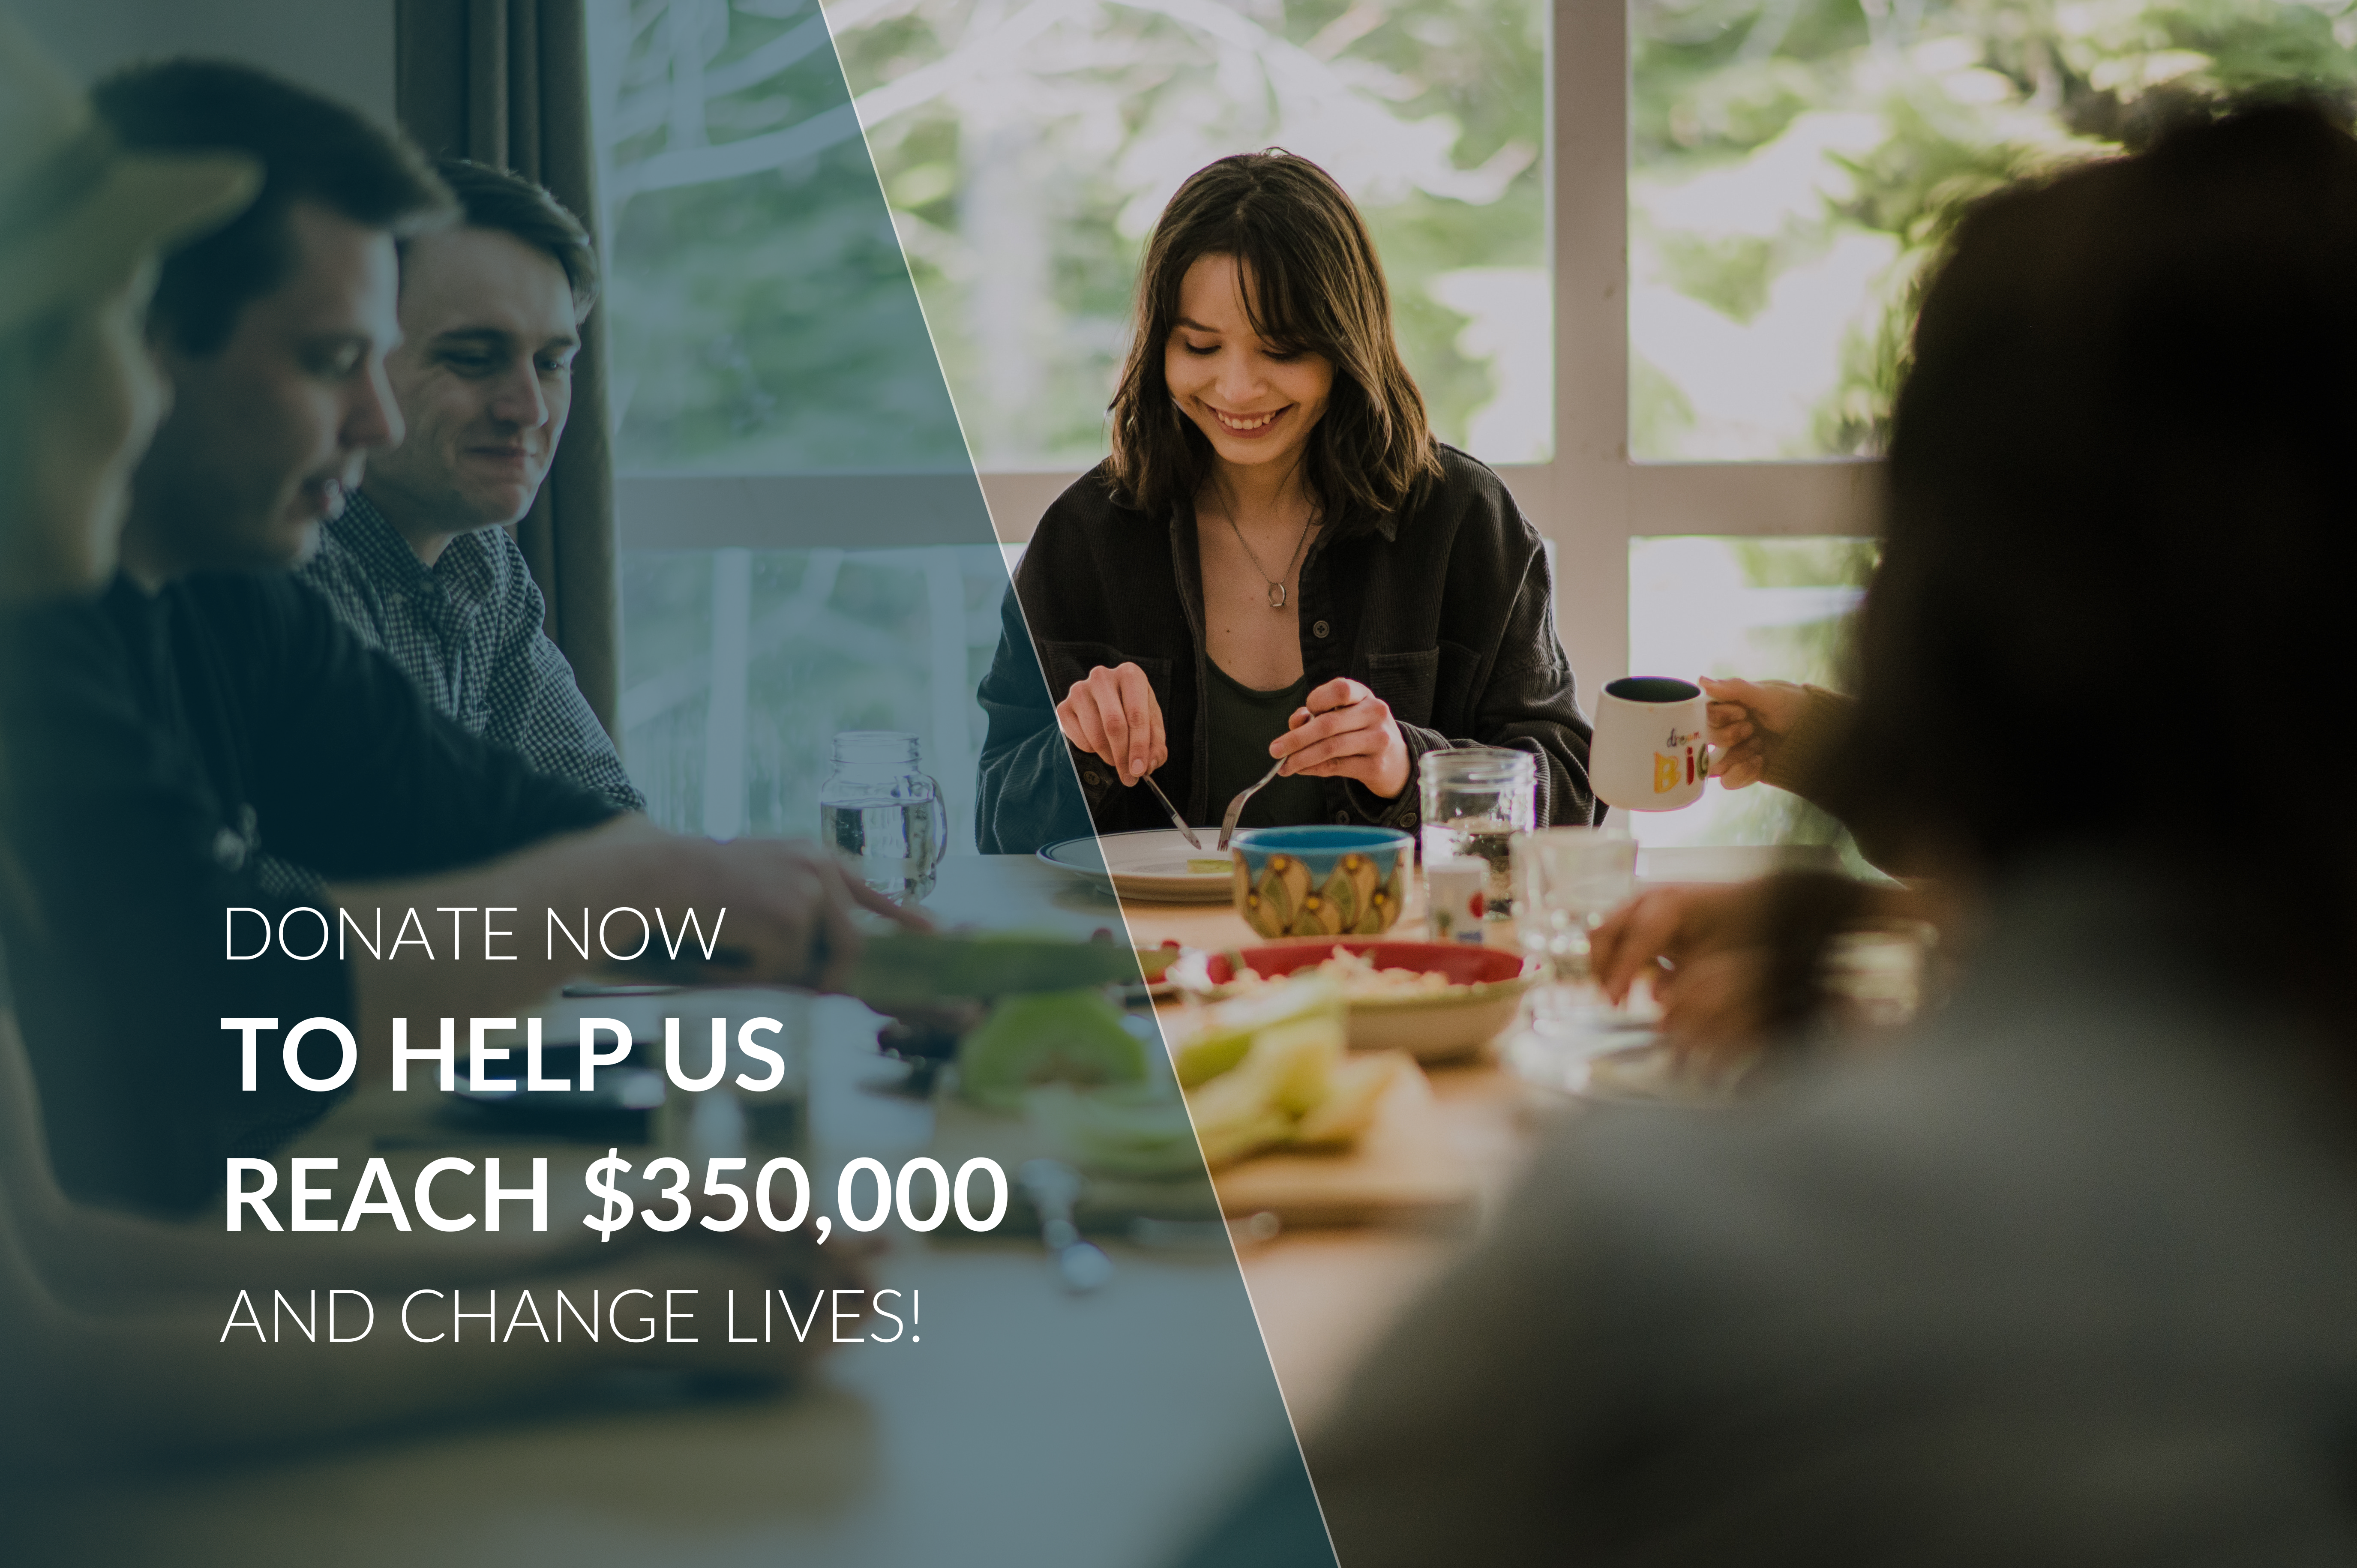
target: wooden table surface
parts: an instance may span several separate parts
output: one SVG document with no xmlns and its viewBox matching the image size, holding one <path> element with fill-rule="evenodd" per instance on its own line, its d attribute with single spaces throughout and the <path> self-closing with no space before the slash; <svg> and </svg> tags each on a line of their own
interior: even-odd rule
<svg viewBox="0 0 2357 1568">
<path fill-rule="evenodd" d="M 1222 1247 L 1160 1250 L 1104 1239 L 1119 1273 L 1103 1293 L 1077 1298 L 1060 1291 L 1035 1239 L 1002 1235 L 957 1243 L 902 1234 L 877 1268 L 878 1284 L 925 1292 L 924 1345 L 845 1348 L 791 1398 L 745 1402 L 697 1401 L 439 1426 L 164 1477 L 60 1490 L 19 1512 L 0 1537 L 25 1563 L 460 1563 L 708 1565 L 787 1562 L 862 1568 L 1019 1562 L 1027 1568 L 1150 1568 L 1206 1523 L 1288 1434 L 1329 1411 L 1351 1365 L 1467 1240 L 1472 1222 L 1447 1230 L 1374 1227 L 1289 1232 L 1241 1251 L 1247 1302 Z M 774 1013 L 807 1047 L 809 1162 L 820 1190 L 832 1193 L 832 1170 L 857 1154 L 895 1163 L 927 1147 L 934 1114 L 928 1101 L 877 1090 L 898 1069 L 873 1050 L 874 1016 L 848 999 L 737 993 L 679 999 L 680 1012 Z M 1246 930 L 1225 907 L 1119 906 L 1106 890 L 1025 857 L 952 857 L 927 908 L 946 922 L 1087 933 L 1125 923 L 1139 942 L 1240 946 Z M 1491 1196 L 1510 1181 L 1526 1143 L 1509 1079 L 1478 1065 L 1430 1074 L 1452 1140 Z M 403 1146 L 386 1133 L 407 1120 L 415 1145 L 388 1158 L 414 1164 L 448 1150 L 417 1098 L 359 1093 L 288 1153 L 359 1155 Z M 596 1151 L 551 1144 L 554 1200 Z M 1258 1351 L 1264 1338 L 1286 1404 L 1279 1409 Z M 553 1201 L 556 1226 L 577 1223 Z"/>
<path fill-rule="evenodd" d="M 1307 1430 L 1330 1410 L 1351 1370 L 1415 1295 L 1438 1279 L 1512 1185 L 1532 1143 L 1531 1102 L 1522 1086 L 1486 1054 L 1469 1062 L 1426 1069 L 1449 1142 L 1474 1176 L 1480 1200 L 1471 1219 L 1442 1228 L 1410 1223 L 1286 1230 L 1264 1244 L 1239 1237 L 1238 1255 L 1272 1363 L 1297 1426 Z M 1230 905 L 1147 903 L 1129 898 L 1123 910 L 1134 941 L 1149 948 L 1172 939 L 1185 946 L 1221 951 L 1261 942 Z M 1395 933 L 1404 940 L 1424 940 L 1421 886 L 1413 891 Z"/>
<path fill-rule="evenodd" d="M 841 1568 L 1016 1564 L 1028 1568 L 1155 1568 L 1211 1521 L 1290 1435 L 1225 1246 L 1141 1247 L 1106 1237 L 1118 1273 L 1094 1295 L 1065 1294 L 1035 1237 L 1006 1234 L 962 1240 L 900 1233 L 876 1267 L 877 1284 L 923 1293 L 923 1343 L 839 1348 L 790 1397 L 735 1401 L 624 1393 L 585 1412 L 518 1411 L 511 1419 L 445 1423 L 143 1480 L 103 1479 L 23 1501 L 0 1526 L 0 1560 L 13 1564 L 169 1563 L 175 1568 L 438 1563 L 690 1568 L 788 1563 Z M 874 1051 L 875 1018 L 855 1001 L 771 993 L 707 993 L 675 999 L 680 1014 L 775 1015 L 807 1048 L 810 1133 L 801 1155 L 831 1198 L 834 1170 L 856 1155 L 897 1163 L 927 1149 L 934 1114 L 928 1101 L 882 1090 L 899 1069 Z M 1110 894 L 1026 857 L 951 857 L 928 907 L 944 921 L 1088 934 L 1123 922 Z M 386 1155 L 396 1171 L 452 1149 L 429 1101 L 381 1090 L 358 1093 L 286 1154 L 342 1155 L 348 1172 L 404 1118 L 418 1146 Z M 502 1143 L 490 1151 L 552 1155 L 552 1229 L 578 1227 L 561 1195 L 578 1194 L 583 1144 Z M 1269 1257 L 1311 1258 L 1308 1243 L 1288 1238 Z"/>
</svg>

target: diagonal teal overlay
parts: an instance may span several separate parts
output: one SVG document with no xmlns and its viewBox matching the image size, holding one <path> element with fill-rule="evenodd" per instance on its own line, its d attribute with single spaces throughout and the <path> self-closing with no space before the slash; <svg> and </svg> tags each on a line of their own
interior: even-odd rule
<svg viewBox="0 0 2357 1568">
<path fill-rule="evenodd" d="M 0 1561 L 28 1563 L 816 1565 L 820 1568 L 1158 1568 L 1189 1560 L 1331 1568 L 1335 1560 L 1237 1261 L 1152 1019 L 1101 984 L 988 1018 L 971 1002 L 913 1006 L 888 1055 L 864 1003 L 790 992 L 608 987 L 527 1008 L 560 1056 L 617 1022 L 640 1045 L 594 1104 L 366 1082 L 270 1157 L 336 1163 L 339 1214 L 361 1167 L 382 1159 L 401 1195 L 438 1162 L 447 1213 L 500 1156 L 509 1194 L 545 1158 L 549 1225 L 438 1236 L 373 1212 L 349 1235 L 223 1234 L 217 1206 L 147 1260 L 170 1286 L 104 1308 L 127 1323 L 150 1306 L 178 1333 L 157 1363 L 111 1365 L 88 1399 L 131 1432 L 187 1429 L 207 1445 L 151 1465 L 69 1466 L 0 1476 Z M 621 757 L 660 824 L 715 837 L 824 834 L 951 929 L 1060 941 L 979 965 L 903 946 L 872 993 L 921 1003 L 927 979 L 1052 972 L 1081 941 L 1137 980 L 1111 890 L 1025 854 L 977 853 L 978 684 L 999 653 L 1038 664 L 1010 602 L 1010 578 L 838 59 L 814 0 L 586 0 L 607 285 L 600 300 L 621 536 Z M 748 1219 L 731 1236 L 634 1225 L 609 1245 L 584 1226 L 586 1174 L 625 1163 L 644 1216 L 659 1208 L 649 1165 L 677 1157 L 715 1215 L 727 1207 L 711 1181 L 795 1160 L 832 1233 L 814 1253 Z M 1156 1166 L 1079 1176 L 1067 1210 L 1040 1159 L 1085 1167 L 1084 1147 L 1027 1100 L 1042 1041 L 1170 1128 Z M 989 1160 L 1012 1178 L 1003 1220 L 979 1234 L 954 1214 L 915 1224 L 941 1190 L 918 1162 L 955 1173 Z M 678 1019 L 694 1078 L 714 1019 L 740 1052 L 708 1090 L 665 1083 L 664 1021 Z M 861 1235 L 877 1187 L 842 1180 L 863 1161 L 903 1176 L 900 1208 Z M 783 1065 L 769 1089 L 729 1089 L 754 1024 Z M 0 1038 L 0 1127 L 32 1101 Z M 346 1315 L 379 1297 L 366 1344 L 339 1337 L 336 1290 Z M 998 1066 L 945 1060 L 977 1023 Z M 0 1211 L 0 1266 L 15 1266 L 7 1213 Z"/>
<path fill-rule="evenodd" d="M 1018 619 L 1001 620 L 1008 575 L 842 70 L 814 5 L 779 17 L 728 11 L 724 36 L 679 37 L 677 5 L 649 27 L 614 16 L 598 60 L 612 281 L 607 305 L 625 517 L 625 759 L 669 826 L 715 832 L 813 832 L 837 731 L 891 730 L 914 735 L 947 807 L 948 848 L 927 907 L 949 923 L 1075 934 L 1123 928 L 1112 897 L 1026 856 L 972 854 L 982 715 L 974 693 L 1003 636 L 1031 655 Z M 1173 1561 L 1216 1540 L 1230 1561 L 1329 1564 L 1333 1559 L 1208 1177 L 1198 1161 L 1173 1178 L 1125 1185 L 1088 1177 L 1078 1219 L 1114 1265 L 1111 1282 L 1085 1295 L 1066 1289 L 1020 1197 L 1009 1231 L 981 1240 L 896 1235 L 877 1280 L 923 1295 L 922 1345 L 839 1351 L 812 1391 L 771 1410 L 669 1413 L 677 1444 L 737 1448 L 714 1429 L 764 1434 L 727 1463 L 758 1467 L 761 1443 L 784 1466 L 824 1444 L 841 1476 L 825 1498 L 736 1499 L 729 1528 L 800 1563 L 1146 1565 Z M 978 1109 L 945 1082 L 914 1097 L 873 1047 L 876 1019 L 851 1003 L 802 1007 L 811 1082 L 806 1143 L 823 1191 L 844 1160 L 996 1153 L 1009 1170 L 1051 1145 L 1019 1112 Z M 1159 1064 L 1151 1019 L 1131 1020 Z"/>
</svg>

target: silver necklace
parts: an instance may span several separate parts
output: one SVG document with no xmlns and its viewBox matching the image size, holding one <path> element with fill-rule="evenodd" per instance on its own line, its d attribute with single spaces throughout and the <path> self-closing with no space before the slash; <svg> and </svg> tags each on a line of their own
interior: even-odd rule
<svg viewBox="0 0 2357 1568">
<path fill-rule="evenodd" d="M 1299 564 L 1305 552 L 1308 536 L 1316 524 L 1318 513 L 1313 507 L 1307 517 L 1283 576 L 1272 579 L 1260 564 L 1223 499 L 1221 504 L 1222 514 L 1255 572 L 1263 577 L 1267 585 L 1267 600 L 1271 609 L 1280 611 L 1286 607 L 1287 600 L 1286 583 Z"/>
</svg>

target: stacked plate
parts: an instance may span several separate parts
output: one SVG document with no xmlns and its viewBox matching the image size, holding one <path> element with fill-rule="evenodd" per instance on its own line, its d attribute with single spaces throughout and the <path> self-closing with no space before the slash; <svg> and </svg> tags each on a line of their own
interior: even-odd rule
<svg viewBox="0 0 2357 1568">
<path fill-rule="evenodd" d="M 1167 829 L 1073 838 L 1050 844 L 1037 853 L 1046 863 L 1108 885 L 1122 897 L 1151 902 L 1227 903 L 1232 898 L 1233 869 L 1229 853 L 1211 849 L 1217 830 L 1198 830 L 1204 847 L 1195 849 L 1178 831 Z"/>
</svg>

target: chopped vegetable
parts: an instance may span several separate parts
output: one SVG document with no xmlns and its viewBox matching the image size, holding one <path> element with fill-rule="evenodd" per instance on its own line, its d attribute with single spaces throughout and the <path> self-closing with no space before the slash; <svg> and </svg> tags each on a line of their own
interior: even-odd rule
<svg viewBox="0 0 2357 1568">
<path fill-rule="evenodd" d="M 965 1096 L 977 1103 L 999 1109 L 1019 1109 L 1026 1091 L 1042 1084 L 1062 1082 L 1092 1086 L 1137 1082 L 1147 1076 L 1145 1045 L 1125 1026 L 1121 1010 L 1101 992 L 1092 991 L 1028 993 L 1004 998 L 959 1045 L 959 1075 Z"/>
<path fill-rule="evenodd" d="M 1175 1049 L 1176 1065 L 1206 1160 L 1216 1167 L 1275 1146 L 1347 1144 L 1369 1126 L 1399 1064 L 1395 1056 L 1349 1060 L 1345 1046 L 1343 994 L 1335 978 L 1315 972 L 1207 1009 L 1202 1028 Z"/>
</svg>

